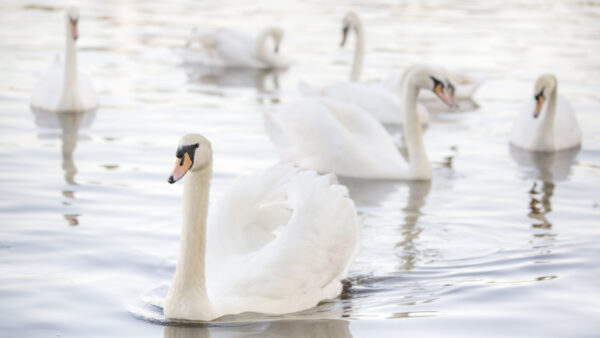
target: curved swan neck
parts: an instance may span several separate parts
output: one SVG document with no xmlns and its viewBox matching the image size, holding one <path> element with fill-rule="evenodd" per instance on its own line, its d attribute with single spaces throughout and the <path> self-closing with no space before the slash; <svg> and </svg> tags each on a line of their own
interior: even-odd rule
<svg viewBox="0 0 600 338">
<path fill-rule="evenodd" d="M 355 82 L 359 81 L 361 76 L 362 72 L 364 57 L 364 35 L 363 28 L 361 22 L 357 20 L 353 28 L 355 32 L 356 36 L 356 42 L 353 61 L 351 77 L 350 80 Z"/>
<path fill-rule="evenodd" d="M 206 236 L 206 221 L 208 208 L 210 179 L 212 172 L 212 164 L 203 169 L 188 172 L 184 180 L 183 203 L 183 220 L 180 243 L 179 258 L 174 277 L 165 302 L 165 315 L 178 318 L 188 317 L 189 307 L 202 309 L 206 314 L 212 311 L 206 289 L 205 274 Z"/>
<path fill-rule="evenodd" d="M 555 80 L 554 87 L 550 93 L 547 105 L 546 110 L 542 112 L 539 123 L 535 132 L 537 136 L 536 141 L 537 145 L 536 149 L 541 149 L 550 151 L 554 150 L 554 123 L 556 110 L 557 92 L 557 85 Z"/>
<path fill-rule="evenodd" d="M 60 109 L 69 111 L 70 110 L 77 111 L 80 105 L 77 67 L 77 62 L 76 43 L 71 34 L 71 29 L 69 20 L 67 18 L 67 27 L 64 70 L 64 75 Z"/>
<path fill-rule="evenodd" d="M 403 91 L 405 106 L 405 113 L 403 126 L 404 136 L 406 142 L 408 154 L 409 172 L 410 178 L 427 179 L 431 179 L 431 167 L 427 156 L 422 134 L 421 127 L 417 111 L 417 101 L 419 90 L 417 86 L 406 83 Z"/>
</svg>

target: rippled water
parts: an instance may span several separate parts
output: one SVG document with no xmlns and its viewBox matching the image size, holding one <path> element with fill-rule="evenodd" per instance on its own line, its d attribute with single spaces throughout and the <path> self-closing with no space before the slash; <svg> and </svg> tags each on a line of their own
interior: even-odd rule
<svg viewBox="0 0 600 338">
<path fill-rule="evenodd" d="M 92 78 L 102 103 L 98 112 L 81 115 L 61 115 L 31 112 L 28 97 L 38 77 L 46 70 L 64 45 L 63 3 L 56 1 L 2 1 L 0 10 L 0 336 L 13 337 L 159 337 L 279 336 L 294 337 L 391 337 L 416 335 L 459 336 L 592 336 L 597 334 L 600 305 L 600 22 L 600 2 L 596 1 L 313 1 L 232 1 L 222 4 L 203 2 L 115 1 L 81 2 L 79 64 Z M 162 315 L 146 301 L 163 296 L 176 264 L 179 231 L 181 185 L 166 184 L 178 138 L 186 132 L 200 132 L 211 138 L 215 151 L 215 173 L 212 189 L 217 196 L 237 175 L 263 169 L 277 161 L 277 155 L 262 128 L 262 110 L 297 98 L 296 84 L 300 78 L 315 85 L 348 78 L 351 49 L 339 50 L 341 16 L 350 8 L 362 15 L 368 37 L 364 79 L 375 79 L 415 62 L 437 63 L 488 77 L 476 98 L 479 108 L 459 113 L 436 113 L 424 138 L 435 170 L 432 182 L 369 181 L 343 178 L 365 219 L 363 250 L 350 272 L 351 289 L 340 298 L 302 313 L 275 318 L 248 315 L 224 319 L 229 323 L 197 327 L 166 327 L 155 324 Z M 287 30 L 281 50 L 295 60 L 291 70 L 281 73 L 208 73 L 181 64 L 177 53 L 192 26 L 229 25 L 252 32 L 272 22 Z M 559 76 L 559 91 L 571 100 L 584 133 L 582 149 L 537 158 L 507 146 L 508 131 L 522 101 L 531 96 L 535 76 L 550 71 Z"/>
</svg>

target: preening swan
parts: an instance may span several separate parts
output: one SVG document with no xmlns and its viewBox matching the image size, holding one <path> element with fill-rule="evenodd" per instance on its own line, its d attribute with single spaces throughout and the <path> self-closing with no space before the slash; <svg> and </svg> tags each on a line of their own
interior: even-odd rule
<svg viewBox="0 0 600 338">
<path fill-rule="evenodd" d="M 164 316 L 171 321 L 179 319 L 209 321 L 224 315 L 251 312 L 278 314 L 295 312 L 316 306 L 320 301 L 337 297 L 342 289 L 341 280 L 346 277 L 350 265 L 359 249 L 360 226 L 353 201 L 348 198 L 347 188 L 337 184 L 334 175 L 320 176 L 313 171 L 303 171 L 288 165 L 277 165 L 262 173 L 237 179 L 226 191 L 207 219 L 210 180 L 212 171 L 212 152 L 210 142 L 201 135 L 189 134 L 181 139 L 176 153 L 177 161 L 168 182 L 173 183 L 185 176 L 183 198 L 183 221 L 178 264 L 164 304 Z"/>
<path fill-rule="evenodd" d="M 551 152 L 576 147 L 581 144 L 581 131 L 574 112 L 568 100 L 557 93 L 557 78 L 551 74 L 544 74 L 535 81 L 533 100 L 528 100 L 515 120 L 510 135 L 510 143 L 518 147 L 531 151 Z"/>
<path fill-rule="evenodd" d="M 193 29 L 188 40 L 183 55 L 184 63 L 190 63 L 200 64 L 211 67 L 266 69 L 283 69 L 289 67 L 289 61 L 279 53 L 281 41 L 283 37 L 283 30 L 276 27 L 269 27 L 262 30 L 255 39 L 241 32 L 225 28 L 203 30 Z M 268 42 L 272 40 L 271 48 Z"/>
<path fill-rule="evenodd" d="M 444 92 L 445 86 L 439 75 L 432 69 L 425 66 L 411 69 L 404 82 L 403 97 L 405 115 L 403 127 L 408 153 L 408 164 L 403 158 L 396 148 L 390 135 L 369 113 L 357 106 L 343 102 L 329 99 L 312 99 L 298 102 L 284 106 L 277 112 L 265 112 L 265 128 L 278 150 L 283 160 L 292 162 L 304 168 L 311 168 L 321 172 L 333 172 L 344 176 L 370 178 L 382 178 L 416 180 L 431 179 L 432 171 L 425 149 L 417 110 L 417 99 L 420 89 L 430 89 L 447 104 L 452 104 Z"/>
<path fill-rule="evenodd" d="M 97 97 L 91 82 L 87 75 L 78 70 L 77 62 L 76 41 L 78 38 L 78 28 L 79 14 L 76 8 L 72 7 L 68 9 L 66 17 L 66 45 L 64 63 L 61 64 L 58 57 L 51 68 L 40 80 L 33 91 L 31 99 L 31 108 L 39 110 L 53 112 L 82 112 L 96 109 L 98 105 Z"/>
</svg>

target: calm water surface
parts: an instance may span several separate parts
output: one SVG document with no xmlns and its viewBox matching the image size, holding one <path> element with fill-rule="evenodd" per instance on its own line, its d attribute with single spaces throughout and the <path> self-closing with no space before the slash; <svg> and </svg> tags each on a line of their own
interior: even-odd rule
<svg viewBox="0 0 600 338">
<path fill-rule="evenodd" d="M 102 104 L 94 114 L 64 115 L 31 112 L 28 99 L 37 79 L 64 48 L 63 2 L 5 0 L 0 5 L 0 337 L 282 337 L 392 337 L 418 335 L 457 336 L 597 336 L 600 311 L 600 1 L 278 1 L 231 1 L 224 4 L 189 1 L 113 1 L 81 2 L 79 64 L 92 78 Z M 362 252 L 350 272 L 351 289 L 340 298 L 304 312 L 275 318 L 248 314 L 205 327 L 164 327 L 160 310 L 148 304 L 150 300 L 163 297 L 176 266 L 182 185 L 166 184 L 178 138 L 186 132 L 200 132 L 211 138 L 216 155 L 212 194 L 217 195 L 238 175 L 264 169 L 277 161 L 277 155 L 263 130 L 262 111 L 298 98 L 297 81 L 321 84 L 348 78 L 351 49 L 339 50 L 341 16 L 350 8 L 363 16 L 367 39 L 364 80 L 380 78 L 415 62 L 442 64 L 488 78 L 476 97 L 478 108 L 456 113 L 434 113 L 425 140 L 435 170 L 432 182 L 369 181 L 343 178 L 365 219 Z M 268 24 L 279 24 L 287 31 L 281 50 L 295 61 L 291 70 L 278 74 L 260 73 L 208 72 L 181 64 L 178 54 L 191 27 L 227 25 L 253 32 Z M 571 99 L 584 133 L 582 149 L 537 157 L 507 146 L 508 131 L 522 101 L 531 96 L 535 76 L 551 70 L 560 78 L 559 92 Z"/>
</svg>

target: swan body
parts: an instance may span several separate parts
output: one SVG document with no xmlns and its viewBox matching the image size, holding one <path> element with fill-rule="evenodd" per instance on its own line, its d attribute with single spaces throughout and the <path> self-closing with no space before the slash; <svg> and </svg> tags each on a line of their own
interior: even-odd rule
<svg viewBox="0 0 600 338">
<path fill-rule="evenodd" d="M 574 112 L 568 100 L 557 93 L 557 78 L 551 74 L 546 74 L 539 77 L 535 84 L 533 100 L 527 100 L 514 122 L 510 135 L 510 143 L 520 148 L 531 151 L 550 152 L 578 147 L 581 143 L 582 134 Z"/>
<path fill-rule="evenodd" d="M 270 27 L 262 30 L 255 39 L 241 32 L 232 29 L 222 28 L 199 31 L 195 28 L 191 33 L 184 51 L 183 58 L 185 63 L 201 64 L 206 66 L 218 68 L 239 68 L 262 69 L 286 69 L 289 65 L 289 61 L 278 53 L 283 34 L 282 29 L 275 27 Z M 271 38 L 274 47 L 269 48 L 268 43 Z"/>
<path fill-rule="evenodd" d="M 57 58 L 49 71 L 41 77 L 33 91 L 31 99 L 31 107 L 37 110 L 62 113 L 65 112 L 83 112 L 97 109 L 98 105 L 97 96 L 90 80 L 87 75 L 79 70 L 77 65 L 76 42 L 78 35 L 77 27 L 79 15 L 75 8 L 70 8 L 67 13 L 66 20 L 67 27 L 66 46 L 64 62 Z"/>
<path fill-rule="evenodd" d="M 265 129 L 278 149 L 283 160 L 292 162 L 304 168 L 311 168 L 321 172 L 333 172 L 342 176 L 385 179 L 426 180 L 431 178 L 431 168 L 425 149 L 417 109 L 417 97 L 421 88 L 434 90 L 445 103 L 451 103 L 444 93 L 444 83 L 437 78 L 435 71 L 426 67 L 414 68 L 405 81 L 404 96 L 405 113 L 403 127 L 408 153 L 408 164 L 397 150 L 391 137 L 379 122 L 363 109 L 353 104 L 325 98 L 309 99 L 288 105 L 276 112 L 265 112 Z"/>
<path fill-rule="evenodd" d="M 341 280 L 346 277 L 349 267 L 360 247 L 360 226 L 353 201 L 348 198 L 347 188 L 337 184 L 334 175 L 320 176 L 313 171 L 300 170 L 289 165 L 277 165 L 264 172 L 237 179 L 225 192 L 207 219 L 208 195 L 212 166 L 212 152 L 210 142 L 200 135 L 190 134 L 181 138 L 175 169 L 169 180 L 172 184 L 184 175 L 183 220 L 179 259 L 174 277 L 164 303 L 165 317 L 170 320 L 180 319 L 209 321 L 227 314 L 238 314 L 244 312 L 279 314 L 294 312 L 316 306 L 320 301 L 337 297 L 342 291 Z"/>
<path fill-rule="evenodd" d="M 368 112 L 378 121 L 385 124 L 403 124 L 404 106 L 399 95 L 393 93 L 387 88 L 378 83 L 341 82 L 339 83 L 328 85 L 319 89 L 311 88 L 305 84 L 301 84 L 301 90 L 307 97 L 311 95 L 340 101 L 356 105 Z M 426 107 L 417 102 L 417 111 L 421 125 L 427 125 L 429 122 L 429 113 Z"/>
</svg>

